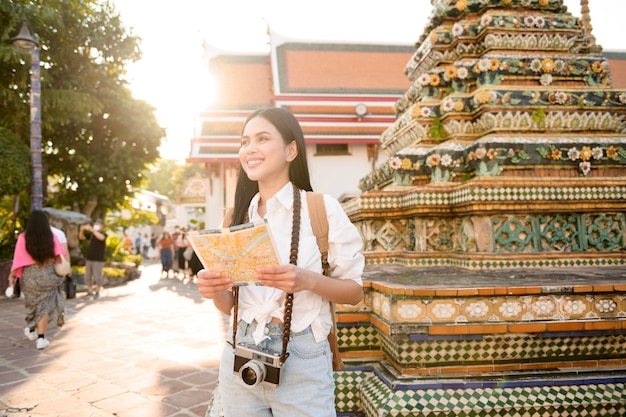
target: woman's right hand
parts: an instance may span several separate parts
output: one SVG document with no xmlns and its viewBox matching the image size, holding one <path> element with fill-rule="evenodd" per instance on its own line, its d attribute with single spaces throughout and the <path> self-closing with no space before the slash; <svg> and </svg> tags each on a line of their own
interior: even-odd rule
<svg viewBox="0 0 626 417">
<path fill-rule="evenodd" d="M 232 291 L 233 284 L 231 279 L 228 277 L 224 277 L 220 272 L 216 271 L 202 269 L 197 274 L 197 286 L 199 291 L 205 298 L 212 299 L 215 306 L 225 314 L 229 314 L 234 304 L 234 297 Z"/>
<path fill-rule="evenodd" d="M 230 278 L 222 276 L 221 272 L 203 269 L 197 273 L 197 286 L 200 293 L 206 298 L 212 299 L 218 296 L 225 291 L 230 292 L 233 284 Z"/>
</svg>

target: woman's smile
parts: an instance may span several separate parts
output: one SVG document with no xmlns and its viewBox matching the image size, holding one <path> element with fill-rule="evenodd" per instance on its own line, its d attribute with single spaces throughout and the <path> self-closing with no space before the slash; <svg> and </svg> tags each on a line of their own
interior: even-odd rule
<svg viewBox="0 0 626 417">
<path fill-rule="evenodd" d="M 249 167 L 255 167 L 262 163 L 263 161 L 262 159 L 254 158 L 256 159 L 251 159 L 247 161 L 248 168 Z"/>
</svg>

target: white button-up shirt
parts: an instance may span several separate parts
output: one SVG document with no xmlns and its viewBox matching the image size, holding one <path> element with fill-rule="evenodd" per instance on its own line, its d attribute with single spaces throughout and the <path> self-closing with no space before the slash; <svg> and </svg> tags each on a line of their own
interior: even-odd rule
<svg viewBox="0 0 626 417">
<path fill-rule="evenodd" d="M 361 253 L 362 241 L 357 229 L 350 221 L 337 200 L 324 194 L 324 203 L 326 208 L 329 226 L 329 247 L 328 260 L 330 267 L 330 276 L 337 279 L 350 279 L 362 285 L 362 274 L 364 267 L 364 258 Z M 257 327 L 253 336 L 256 345 L 268 337 L 264 334 L 265 325 L 275 317 L 282 320 L 286 293 L 274 288 L 262 286 L 245 286 L 240 288 L 238 318 L 248 323 L 256 319 Z M 294 294 L 291 328 L 292 332 L 299 332 L 311 326 L 315 340 L 319 342 L 326 338 L 332 325 L 329 301 L 310 291 L 301 291 Z M 266 203 L 266 218 L 276 244 L 281 264 L 288 264 L 291 241 L 293 195 L 292 183 L 288 183 Z M 322 274 L 321 255 L 311 226 L 305 191 L 301 191 L 302 211 L 297 266 Z M 249 209 L 249 219 L 253 222 L 262 220 L 258 213 L 259 194 L 252 199 Z"/>
</svg>

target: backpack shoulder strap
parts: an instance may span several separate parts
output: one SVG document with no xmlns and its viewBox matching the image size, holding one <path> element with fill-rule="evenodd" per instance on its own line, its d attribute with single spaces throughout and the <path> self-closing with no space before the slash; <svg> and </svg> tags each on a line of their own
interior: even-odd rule
<svg viewBox="0 0 626 417">
<path fill-rule="evenodd" d="M 318 246 L 322 257 L 322 264 L 324 275 L 328 276 L 329 271 L 328 256 L 329 243 L 328 242 L 328 230 L 329 228 L 327 216 L 322 193 L 308 192 L 306 194 L 308 207 L 312 229 L 316 237 Z"/>
<path fill-rule="evenodd" d="M 306 195 L 312 229 L 316 237 L 322 260 L 322 266 L 324 275 L 329 276 L 328 249 L 329 249 L 328 236 L 329 227 L 327 215 L 322 193 L 307 192 Z M 332 326 L 328 335 L 328 339 L 332 354 L 332 358 L 333 370 L 339 371 L 344 369 L 344 365 L 338 345 L 337 328 L 337 324 L 334 303 L 329 302 L 332 321 Z"/>
</svg>

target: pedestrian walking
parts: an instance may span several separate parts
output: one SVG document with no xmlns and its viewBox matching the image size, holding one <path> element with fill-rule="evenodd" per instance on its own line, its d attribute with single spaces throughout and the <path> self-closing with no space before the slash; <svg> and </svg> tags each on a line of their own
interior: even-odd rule
<svg viewBox="0 0 626 417">
<path fill-rule="evenodd" d="M 88 290 L 88 295 L 94 295 L 94 299 L 98 299 L 102 286 L 103 276 L 102 278 L 106 249 L 106 243 L 107 235 L 104 231 L 104 224 L 101 219 L 97 219 L 93 225 L 83 225 L 79 231 L 79 237 L 81 240 L 90 239 L 87 250 L 84 280 Z M 95 293 L 93 292 L 95 288 Z"/>
<path fill-rule="evenodd" d="M 350 221 L 337 200 L 327 195 L 322 198 L 328 215 L 330 276 L 323 275 L 322 259 L 310 221 L 305 192 L 311 190 L 303 133 L 297 119 L 289 111 L 279 108 L 257 110 L 249 116 L 244 125 L 239 152 L 240 170 L 235 193 L 235 203 L 229 227 L 251 221 L 268 221 L 282 265 L 258 267 L 255 278 L 261 285 L 234 287 L 231 278 L 211 269 L 198 271 L 198 288 L 203 296 L 212 300 L 217 308 L 232 317 L 228 340 L 221 357 L 219 377 L 219 387 L 224 417 L 236 417 L 254 415 L 278 415 L 294 417 L 336 416 L 331 350 L 327 338 L 333 322 L 329 302 L 355 305 L 363 299 L 362 278 L 364 258 L 360 252 L 362 241 L 358 231 Z"/>
<path fill-rule="evenodd" d="M 159 248 L 162 271 L 161 275 L 165 274 L 165 278 L 169 278 L 169 271 L 171 270 L 173 259 L 173 239 L 169 232 L 164 231 L 159 239 L 157 244 Z"/>
<path fill-rule="evenodd" d="M 175 249 L 177 253 L 178 265 L 178 272 L 182 275 L 182 279 L 186 278 L 188 273 L 188 260 L 185 256 L 185 252 L 189 245 L 185 234 L 186 230 L 185 228 L 182 228 L 175 241 Z"/>
<path fill-rule="evenodd" d="M 142 253 L 142 240 L 140 232 L 135 238 L 134 243 L 134 253 L 138 255 Z"/>
<path fill-rule="evenodd" d="M 30 341 L 36 341 L 36 349 L 43 349 L 49 346 L 49 342 L 45 334 L 50 323 L 60 326 L 64 325 L 64 317 L 65 297 L 61 287 L 66 277 L 57 275 L 54 268 L 55 262 L 61 262 L 61 257 L 69 258 L 63 246 L 50 227 L 48 215 L 42 210 L 33 210 L 29 216 L 25 232 L 19 235 L 14 252 L 13 262 L 9 276 L 9 284 L 12 286 L 16 277 L 21 279 L 22 291 L 24 295 L 27 314 L 25 319 L 27 325 L 23 332 Z"/>
</svg>

